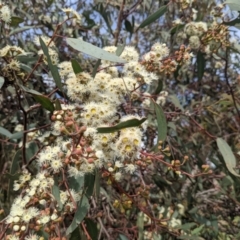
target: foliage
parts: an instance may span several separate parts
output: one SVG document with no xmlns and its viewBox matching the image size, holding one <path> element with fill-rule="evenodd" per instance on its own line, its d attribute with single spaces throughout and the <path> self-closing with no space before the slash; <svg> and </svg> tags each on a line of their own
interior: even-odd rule
<svg viewBox="0 0 240 240">
<path fill-rule="evenodd" d="M 12 240 L 59 239 L 137 239 L 141 240 L 156 239 L 238 239 L 240 223 L 240 189 L 239 168 L 240 140 L 239 136 L 240 120 L 239 34 L 238 29 L 240 4 L 238 0 L 228 0 L 224 3 L 216 0 L 182 0 L 166 1 L 160 0 L 84 1 L 70 2 L 52 1 L 0 1 L 0 132 L 1 210 L 0 239 Z"/>
</svg>

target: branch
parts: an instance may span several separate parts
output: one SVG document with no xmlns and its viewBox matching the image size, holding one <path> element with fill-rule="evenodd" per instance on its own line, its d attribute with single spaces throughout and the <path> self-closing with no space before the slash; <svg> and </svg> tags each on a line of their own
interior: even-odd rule
<svg viewBox="0 0 240 240">
<path fill-rule="evenodd" d="M 117 46 L 118 42 L 121 29 L 121 27 L 123 19 L 123 13 L 125 2 L 125 0 L 123 0 L 122 3 L 119 14 L 118 18 L 117 29 L 115 35 L 115 40 L 114 45 Z"/>
</svg>

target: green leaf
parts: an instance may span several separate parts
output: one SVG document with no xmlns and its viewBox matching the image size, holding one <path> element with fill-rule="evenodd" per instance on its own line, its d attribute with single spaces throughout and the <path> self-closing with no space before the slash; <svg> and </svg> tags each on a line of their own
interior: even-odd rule
<svg viewBox="0 0 240 240">
<path fill-rule="evenodd" d="M 2 127 L 0 127 L 0 135 L 3 135 L 7 137 L 8 138 L 10 138 L 12 134 L 6 129 Z"/>
<path fill-rule="evenodd" d="M 175 106 L 183 111 L 184 110 L 182 106 L 179 101 L 179 100 L 176 95 L 172 95 L 168 96 L 169 99 Z"/>
<path fill-rule="evenodd" d="M 156 95 L 160 93 L 162 91 L 163 87 L 163 83 L 162 79 L 159 79 L 158 81 L 158 85 L 156 89 L 154 94 Z"/>
<path fill-rule="evenodd" d="M 23 135 L 23 131 L 18 132 L 14 133 L 13 133 L 9 139 L 21 139 Z"/>
<path fill-rule="evenodd" d="M 39 57 L 38 56 L 34 56 L 34 54 L 30 52 L 28 52 L 24 55 L 19 55 L 16 57 L 18 61 L 25 63 L 33 62 L 37 61 Z"/>
<path fill-rule="evenodd" d="M 172 35 L 179 31 L 179 30 L 183 29 L 185 25 L 184 24 L 180 24 L 178 25 L 174 26 L 176 27 L 171 28 L 170 33 Z"/>
<path fill-rule="evenodd" d="M 22 32 L 28 30 L 33 29 L 33 26 L 22 26 L 24 27 L 20 27 L 12 30 L 9 34 L 9 36 L 13 35 L 14 34 Z M 34 28 L 40 27 L 41 26 L 36 26 L 35 24 Z"/>
<path fill-rule="evenodd" d="M 76 50 L 77 50 L 84 53 L 96 58 L 104 60 L 107 60 L 112 62 L 125 63 L 126 61 L 113 54 L 110 53 L 102 49 L 84 41 L 80 39 L 68 38 L 66 40 L 69 45 Z"/>
<path fill-rule="evenodd" d="M 15 27 L 19 25 L 19 23 L 25 22 L 24 21 L 24 19 L 16 16 L 12 16 L 11 19 L 10 27 L 11 25 L 11 27 Z"/>
<path fill-rule="evenodd" d="M 173 184 L 169 181 L 163 176 L 157 174 L 153 174 L 152 178 L 156 185 L 161 189 L 163 189 L 163 187 L 167 187 L 172 185 Z"/>
<path fill-rule="evenodd" d="M 159 18 L 164 15 L 164 14 L 167 10 L 167 5 L 165 5 L 163 6 L 156 11 L 156 12 L 151 15 L 146 19 L 142 22 L 138 28 L 142 28 L 150 24 Z"/>
<path fill-rule="evenodd" d="M 44 42 L 40 37 L 40 43 L 43 50 L 44 54 L 47 58 L 48 65 L 52 74 L 52 76 L 55 82 L 57 87 L 62 91 L 63 90 L 62 88 L 62 84 L 60 76 L 58 70 L 57 66 L 52 64 L 52 62 L 48 51 L 48 47 L 47 47 Z"/>
<path fill-rule="evenodd" d="M 142 124 L 146 119 L 147 118 L 142 118 L 141 120 L 135 119 L 131 119 L 120 123 L 112 127 L 105 127 L 97 128 L 98 133 L 110 133 L 118 131 L 122 129 L 132 127 L 136 127 Z"/>
<path fill-rule="evenodd" d="M 236 160 L 236 159 L 230 147 L 227 142 L 223 139 L 221 138 L 217 138 L 217 144 L 218 148 L 222 155 L 225 162 L 226 166 L 229 171 L 229 172 L 238 177 L 240 177 L 240 175 L 235 172 L 234 168 L 235 168 L 237 163 Z"/>
<path fill-rule="evenodd" d="M 125 44 L 122 44 L 118 45 L 118 46 L 116 50 L 116 55 L 119 56 L 121 55 L 124 50 L 125 46 Z"/>
<path fill-rule="evenodd" d="M 240 4 L 239 0 L 226 0 L 225 4 L 227 4 L 230 8 L 231 10 L 240 11 Z"/>
<path fill-rule="evenodd" d="M 71 62 L 73 70 L 75 74 L 81 73 L 83 71 L 81 67 L 77 61 L 78 60 L 72 59 Z"/>
<path fill-rule="evenodd" d="M 74 177 L 69 177 L 68 180 L 69 186 L 70 188 L 75 190 L 76 192 L 80 192 L 81 189 L 84 185 L 84 177 L 82 176 L 77 176 L 76 178 Z"/>
<path fill-rule="evenodd" d="M 125 25 L 126 31 L 130 33 L 130 37 L 131 39 L 134 30 L 132 24 L 130 23 L 131 22 L 126 19 L 124 23 Z"/>
<path fill-rule="evenodd" d="M 58 98 L 57 100 L 56 98 L 55 103 L 55 110 L 62 110 L 61 104 Z"/>
<path fill-rule="evenodd" d="M 95 182 L 95 175 L 93 174 L 85 174 L 84 179 L 84 186 L 85 194 L 89 199 L 93 194 Z"/>
<path fill-rule="evenodd" d="M 78 226 L 72 233 L 70 239 L 68 240 L 82 240 L 81 237 L 81 235 Z"/>
<path fill-rule="evenodd" d="M 83 220 L 87 213 L 89 208 L 88 198 L 85 196 L 83 196 L 82 200 L 79 205 L 75 214 L 72 222 L 68 228 L 66 232 L 66 235 L 68 235 L 74 231 L 77 227 Z"/>
<path fill-rule="evenodd" d="M 202 78 L 204 73 L 206 61 L 205 62 L 204 54 L 200 51 L 198 51 L 197 56 L 197 69 L 198 79 L 200 82 Z"/>
<path fill-rule="evenodd" d="M 99 67 L 101 63 L 101 59 L 98 59 L 95 65 L 92 73 L 92 77 L 95 78 L 98 68 Z"/>
<path fill-rule="evenodd" d="M 20 148 L 15 154 L 12 161 L 10 170 L 10 174 L 11 176 L 9 181 L 8 190 L 8 199 L 10 198 L 11 194 L 10 194 L 13 189 L 14 180 L 17 180 L 14 178 L 14 174 L 15 176 L 16 174 L 20 169 L 19 165 L 19 161 L 22 151 Z"/>
<path fill-rule="evenodd" d="M 186 223 L 182 225 L 179 227 L 180 229 L 185 231 L 190 229 L 197 225 L 197 223 L 192 222 L 190 223 Z"/>
<path fill-rule="evenodd" d="M 119 234 L 118 239 L 119 240 L 129 240 L 125 235 L 121 234 Z"/>
<path fill-rule="evenodd" d="M 138 233 L 138 240 L 140 240 L 144 239 L 144 232 L 143 234 L 144 228 L 144 214 L 141 212 L 140 212 L 137 217 L 137 221 Z"/>
<path fill-rule="evenodd" d="M 199 227 L 194 229 L 191 233 L 191 234 L 195 235 L 199 234 L 204 227 L 206 225 L 203 224 Z"/>
<path fill-rule="evenodd" d="M 87 232 L 88 232 L 92 240 L 97 240 L 98 238 L 98 232 L 97 223 L 90 219 L 86 218 L 84 221 L 86 225 Z"/>
<path fill-rule="evenodd" d="M 240 15 L 239 13 L 238 17 L 230 21 L 226 22 L 223 21 L 223 24 L 229 26 L 235 26 L 235 25 L 240 23 Z"/>
<path fill-rule="evenodd" d="M 5 81 L 5 79 L 4 78 L 0 76 L 0 89 L 1 89 Z"/>
<path fill-rule="evenodd" d="M 61 201 L 60 198 L 60 190 L 57 184 L 55 183 L 52 188 L 52 193 L 56 200 L 58 204 L 58 209 L 61 210 L 63 206 Z"/>
<path fill-rule="evenodd" d="M 98 199 L 100 195 L 100 173 L 96 168 L 95 170 L 95 188 L 94 192 L 96 199 Z"/>
<path fill-rule="evenodd" d="M 28 65 L 21 63 L 20 64 L 20 68 L 25 71 L 29 73 L 32 71 L 32 67 L 31 69 Z"/>
<path fill-rule="evenodd" d="M 29 146 L 26 150 L 26 158 L 28 162 L 37 152 L 39 148 L 38 147 L 37 143 L 35 142 L 30 142 Z"/>
<path fill-rule="evenodd" d="M 167 136 L 167 123 L 165 115 L 161 106 L 160 106 L 154 102 L 154 107 L 156 114 L 157 118 L 158 132 L 158 142 L 161 141 L 165 141 L 165 140 Z"/>
<path fill-rule="evenodd" d="M 29 89 L 21 85 L 19 85 L 24 91 L 32 95 L 36 101 L 42 105 L 42 107 L 50 111 L 51 112 L 53 112 L 55 110 L 54 105 L 51 100 L 47 97 L 36 91 L 32 89 Z"/>
</svg>

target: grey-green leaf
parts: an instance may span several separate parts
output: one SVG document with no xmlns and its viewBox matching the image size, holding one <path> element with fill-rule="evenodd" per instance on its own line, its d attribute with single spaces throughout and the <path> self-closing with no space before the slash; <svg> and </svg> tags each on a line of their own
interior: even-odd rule
<svg viewBox="0 0 240 240">
<path fill-rule="evenodd" d="M 36 101 L 42 105 L 42 107 L 50 111 L 51 112 L 53 112 L 55 109 L 54 105 L 50 99 L 46 96 L 43 95 L 35 90 L 31 89 L 29 89 L 21 85 L 19 85 L 24 91 L 32 95 Z"/>
<path fill-rule="evenodd" d="M 1 89 L 5 81 L 5 79 L 4 78 L 0 76 L 0 89 Z"/>
<path fill-rule="evenodd" d="M 240 175 L 236 173 L 237 172 L 233 169 L 235 168 L 237 163 L 236 164 L 236 159 L 230 147 L 227 142 L 223 139 L 221 138 L 217 138 L 217 144 L 218 148 L 222 155 L 225 162 L 227 169 L 228 167 L 229 172 L 238 177 L 240 177 Z"/>
<path fill-rule="evenodd" d="M 48 50 L 48 48 L 42 39 L 40 37 L 40 43 L 44 53 L 45 56 L 46 54 L 48 65 L 49 67 L 53 78 L 58 88 L 62 91 L 62 84 L 60 76 L 58 70 L 57 66 L 52 64 L 52 63 Z"/>
<path fill-rule="evenodd" d="M 71 62 L 73 70 L 75 74 L 81 73 L 83 71 L 80 65 L 77 60 L 73 59 L 72 58 Z"/>
<path fill-rule="evenodd" d="M 68 38 L 66 40 L 68 45 L 69 45 L 76 50 L 77 50 L 91 56 L 96 58 L 113 62 L 123 63 L 127 62 L 126 61 L 117 56 L 106 51 L 102 49 L 84 41 L 80 39 Z"/>
<path fill-rule="evenodd" d="M 239 0 L 227 0 L 225 3 L 229 6 L 231 10 L 240 11 L 240 4 Z"/>
<path fill-rule="evenodd" d="M 159 18 L 164 15 L 164 14 L 167 10 L 167 5 L 163 5 L 165 6 L 160 7 L 156 12 L 151 15 L 146 19 L 142 22 L 138 28 L 142 28 L 150 24 Z"/>
<path fill-rule="evenodd" d="M 68 228 L 66 232 L 66 235 L 69 235 L 71 233 L 77 228 L 78 224 L 80 224 L 83 220 L 87 213 L 89 208 L 88 198 L 85 196 L 83 196 L 82 200 L 79 205 L 75 214 L 72 222 Z"/>
<path fill-rule="evenodd" d="M 63 209 L 62 208 L 62 203 L 60 199 L 60 189 L 59 188 L 55 183 L 52 188 L 52 193 L 56 200 L 57 201 L 59 210 Z"/>
<path fill-rule="evenodd" d="M 118 131 L 122 129 L 132 127 L 136 127 L 142 124 L 146 119 L 147 118 L 142 118 L 141 120 L 135 119 L 131 119 L 120 123 L 112 127 L 105 127 L 97 128 L 98 133 L 110 133 Z"/>
<path fill-rule="evenodd" d="M 154 107 L 156 114 L 157 118 L 158 132 L 158 142 L 160 141 L 164 141 L 166 139 L 167 135 L 167 123 L 165 115 L 161 106 L 160 106 L 154 102 Z"/>
<path fill-rule="evenodd" d="M 9 138 L 10 138 L 12 134 L 6 129 L 2 127 L 0 127 L 0 135 L 3 135 Z"/>
</svg>

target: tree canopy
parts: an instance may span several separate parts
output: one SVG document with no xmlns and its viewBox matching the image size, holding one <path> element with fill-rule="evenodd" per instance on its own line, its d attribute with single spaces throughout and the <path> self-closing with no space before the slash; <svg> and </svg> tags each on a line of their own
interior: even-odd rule
<svg viewBox="0 0 240 240">
<path fill-rule="evenodd" d="M 219 1 L 215 0 L 147 0 L 41 1 L 0 1 L 0 169 L 1 173 L 0 216 L 0 239 L 12 240 L 75 239 L 89 240 L 106 239 L 122 240 L 211 239 L 227 240 L 240 238 L 240 174 L 239 170 L 240 148 L 240 77 L 239 73 L 240 47 L 239 42 L 240 4 L 238 0 Z"/>
</svg>

